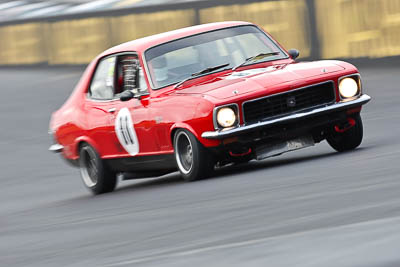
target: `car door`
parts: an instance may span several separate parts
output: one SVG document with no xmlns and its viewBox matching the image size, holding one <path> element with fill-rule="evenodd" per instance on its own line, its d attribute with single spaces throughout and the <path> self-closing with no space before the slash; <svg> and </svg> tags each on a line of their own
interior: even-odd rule
<svg viewBox="0 0 400 267">
<path fill-rule="evenodd" d="M 137 54 L 126 53 L 117 56 L 116 75 L 115 79 L 116 83 L 116 94 L 117 101 L 113 103 L 112 111 L 110 114 L 110 122 L 113 132 L 110 143 L 114 145 L 114 151 L 117 153 L 108 157 L 119 157 L 140 156 L 151 155 L 155 153 L 159 150 L 152 130 L 154 126 L 155 122 L 151 119 L 149 109 L 149 102 L 150 96 L 147 89 L 147 86 L 143 78 L 143 70 L 140 65 Z M 128 101 L 123 101 L 119 100 L 120 94 L 126 90 L 130 90 L 134 92 L 136 96 L 140 95 L 140 98 L 134 98 Z"/>
<path fill-rule="evenodd" d="M 111 115 L 115 110 L 117 100 L 115 97 L 115 84 L 114 77 L 116 60 L 116 56 L 110 56 L 100 60 L 98 63 L 91 82 L 84 105 L 86 128 L 86 134 L 92 145 L 94 145 L 101 157 L 107 157 L 116 153 L 114 146 L 111 142 L 114 130 L 111 124 Z"/>
</svg>

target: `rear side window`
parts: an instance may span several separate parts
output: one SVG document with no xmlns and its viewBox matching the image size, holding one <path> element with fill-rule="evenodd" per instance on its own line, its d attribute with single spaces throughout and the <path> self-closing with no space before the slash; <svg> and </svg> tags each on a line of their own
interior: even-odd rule
<svg viewBox="0 0 400 267">
<path fill-rule="evenodd" d="M 116 57 L 110 57 L 102 60 L 99 64 L 96 70 L 93 78 L 91 84 L 89 93 L 91 98 L 101 100 L 108 100 L 114 98 L 114 87 L 115 67 Z"/>
</svg>

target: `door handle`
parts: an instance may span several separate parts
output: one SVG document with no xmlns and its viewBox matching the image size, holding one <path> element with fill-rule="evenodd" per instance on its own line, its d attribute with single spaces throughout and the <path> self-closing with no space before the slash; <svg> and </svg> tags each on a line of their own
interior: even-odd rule
<svg viewBox="0 0 400 267">
<path fill-rule="evenodd" d="M 109 109 L 108 110 L 109 113 L 114 113 L 116 110 L 116 108 L 111 108 Z"/>
</svg>

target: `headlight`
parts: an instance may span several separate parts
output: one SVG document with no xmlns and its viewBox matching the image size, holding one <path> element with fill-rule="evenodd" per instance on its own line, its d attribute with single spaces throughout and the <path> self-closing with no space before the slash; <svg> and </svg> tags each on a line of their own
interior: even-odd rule
<svg viewBox="0 0 400 267">
<path fill-rule="evenodd" d="M 359 90 L 358 82 L 353 78 L 349 78 L 349 77 L 341 80 L 339 84 L 339 89 L 340 95 L 344 98 L 348 98 L 356 96 L 358 94 Z"/>
<path fill-rule="evenodd" d="M 222 107 L 224 108 L 220 108 L 217 112 L 217 116 L 216 116 L 218 124 L 222 127 L 227 128 L 225 127 L 230 127 L 234 125 L 237 119 L 236 116 L 235 111 L 230 107 Z"/>
</svg>

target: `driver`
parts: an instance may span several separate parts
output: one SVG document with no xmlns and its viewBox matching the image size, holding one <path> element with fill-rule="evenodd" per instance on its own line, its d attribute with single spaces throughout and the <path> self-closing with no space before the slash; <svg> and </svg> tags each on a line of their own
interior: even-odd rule
<svg viewBox="0 0 400 267">
<path fill-rule="evenodd" d="M 160 56 L 155 58 L 151 61 L 151 65 L 152 65 L 155 78 L 156 82 L 160 85 L 168 84 L 168 70 L 167 66 L 166 57 L 163 55 Z"/>
</svg>

